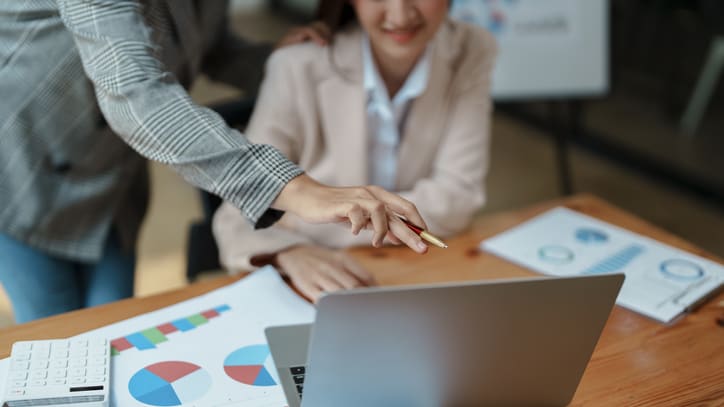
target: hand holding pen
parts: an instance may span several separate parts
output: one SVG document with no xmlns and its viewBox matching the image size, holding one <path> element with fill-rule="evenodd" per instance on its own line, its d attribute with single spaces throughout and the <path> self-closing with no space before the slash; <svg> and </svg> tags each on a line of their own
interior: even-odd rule
<svg viewBox="0 0 724 407">
<path fill-rule="evenodd" d="M 424 240 L 440 248 L 448 248 L 448 245 L 439 238 L 433 235 L 427 231 L 420 227 L 410 222 L 401 216 L 397 215 L 398 218 L 408 226 L 411 230 L 417 234 Z"/>
</svg>

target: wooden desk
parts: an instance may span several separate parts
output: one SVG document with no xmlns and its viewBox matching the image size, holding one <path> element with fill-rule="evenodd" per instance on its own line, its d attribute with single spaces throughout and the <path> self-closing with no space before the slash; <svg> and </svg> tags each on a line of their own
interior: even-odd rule
<svg viewBox="0 0 724 407">
<path fill-rule="evenodd" d="M 650 406 L 724 405 L 724 327 L 718 326 L 716 321 L 724 312 L 724 293 L 720 293 L 696 311 L 670 326 L 665 326 L 620 307 L 614 309 L 575 395 L 572 405 Z M 560 204 L 718 262 L 722 261 L 688 243 L 594 197 L 584 195 L 534 206 L 529 208 L 490 215 L 477 219 L 470 232 L 449 241 L 450 248 L 446 250 L 431 249 L 429 254 L 421 257 L 404 248 L 386 248 L 382 249 L 360 248 L 351 251 L 364 265 L 374 272 L 379 282 L 386 285 L 503 278 L 535 275 L 529 271 L 489 254 L 476 251 L 481 240 L 510 228 L 552 207 Z M 90 309 L 70 313 L 0 330 L 0 357 L 7 357 L 13 341 L 73 335 L 184 300 L 234 281 L 234 277 L 224 277 L 217 280 L 192 285 L 183 289 L 150 297 L 132 299 Z"/>
</svg>

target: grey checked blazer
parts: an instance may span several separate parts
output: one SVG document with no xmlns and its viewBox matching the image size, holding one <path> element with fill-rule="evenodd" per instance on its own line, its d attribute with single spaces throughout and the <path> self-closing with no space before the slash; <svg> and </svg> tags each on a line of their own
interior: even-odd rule
<svg viewBox="0 0 724 407">
<path fill-rule="evenodd" d="M 243 87 L 259 80 L 268 48 L 231 40 L 226 25 L 226 0 L 0 0 L 0 231 L 28 244 L 64 258 L 91 261 L 98 259 L 112 224 L 117 227 L 126 246 L 134 244 L 146 207 L 148 182 L 145 158 L 168 164 L 191 183 L 231 201 L 254 225 L 265 226 L 277 219 L 280 213 L 268 208 L 285 184 L 302 172 L 271 146 L 251 144 L 211 110 L 194 104 L 184 89 L 200 71 Z"/>
</svg>

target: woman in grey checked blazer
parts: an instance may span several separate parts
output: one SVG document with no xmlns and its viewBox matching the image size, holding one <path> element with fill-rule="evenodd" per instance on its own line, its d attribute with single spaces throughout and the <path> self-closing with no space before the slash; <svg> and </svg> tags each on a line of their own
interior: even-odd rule
<svg viewBox="0 0 724 407">
<path fill-rule="evenodd" d="M 18 323 L 132 295 L 135 240 L 146 208 L 147 192 L 146 158 L 165 163 L 191 183 L 213 193 L 234 204 L 255 227 L 269 227 L 286 210 L 310 222 L 349 222 L 353 234 L 366 227 L 375 229 L 373 244 L 378 247 L 385 235 L 424 254 L 426 245 L 392 214 L 396 212 L 423 226 L 424 222 L 412 203 L 376 187 L 331 188 L 315 182 L 271 146 L 252 144 L 210 110 L 192 103 L 185 89 L 200 72 L 246 89 L 261 75 L 253 69 L 271 51 L 266 47 L 243 43 L 230 37 L 226 25 L 226 0 L 3 0 L 0 4 L 0 230 L 0 280 L 11 299 Z M 301 32 L 287 39 L 299 41 L 312 34 Z"/>
</svg>

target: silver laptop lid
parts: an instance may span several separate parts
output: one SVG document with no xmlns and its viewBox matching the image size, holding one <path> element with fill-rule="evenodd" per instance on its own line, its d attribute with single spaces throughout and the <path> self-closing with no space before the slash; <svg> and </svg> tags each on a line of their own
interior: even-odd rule
<svg viewBox="0 0 724 407">
<path fill-rule="evenodd" d="M 622 274 L 577 277 L 503 280 L 432 286 L 373 288 L 329 294 L 320 300 L 311 339 L 308 367 L 302 406 L 326 407 L 387 406 L 449 406 L 516 405 L 557 406 L 569 404 L 611 310 L 624 278 Z"/>
</svg>

